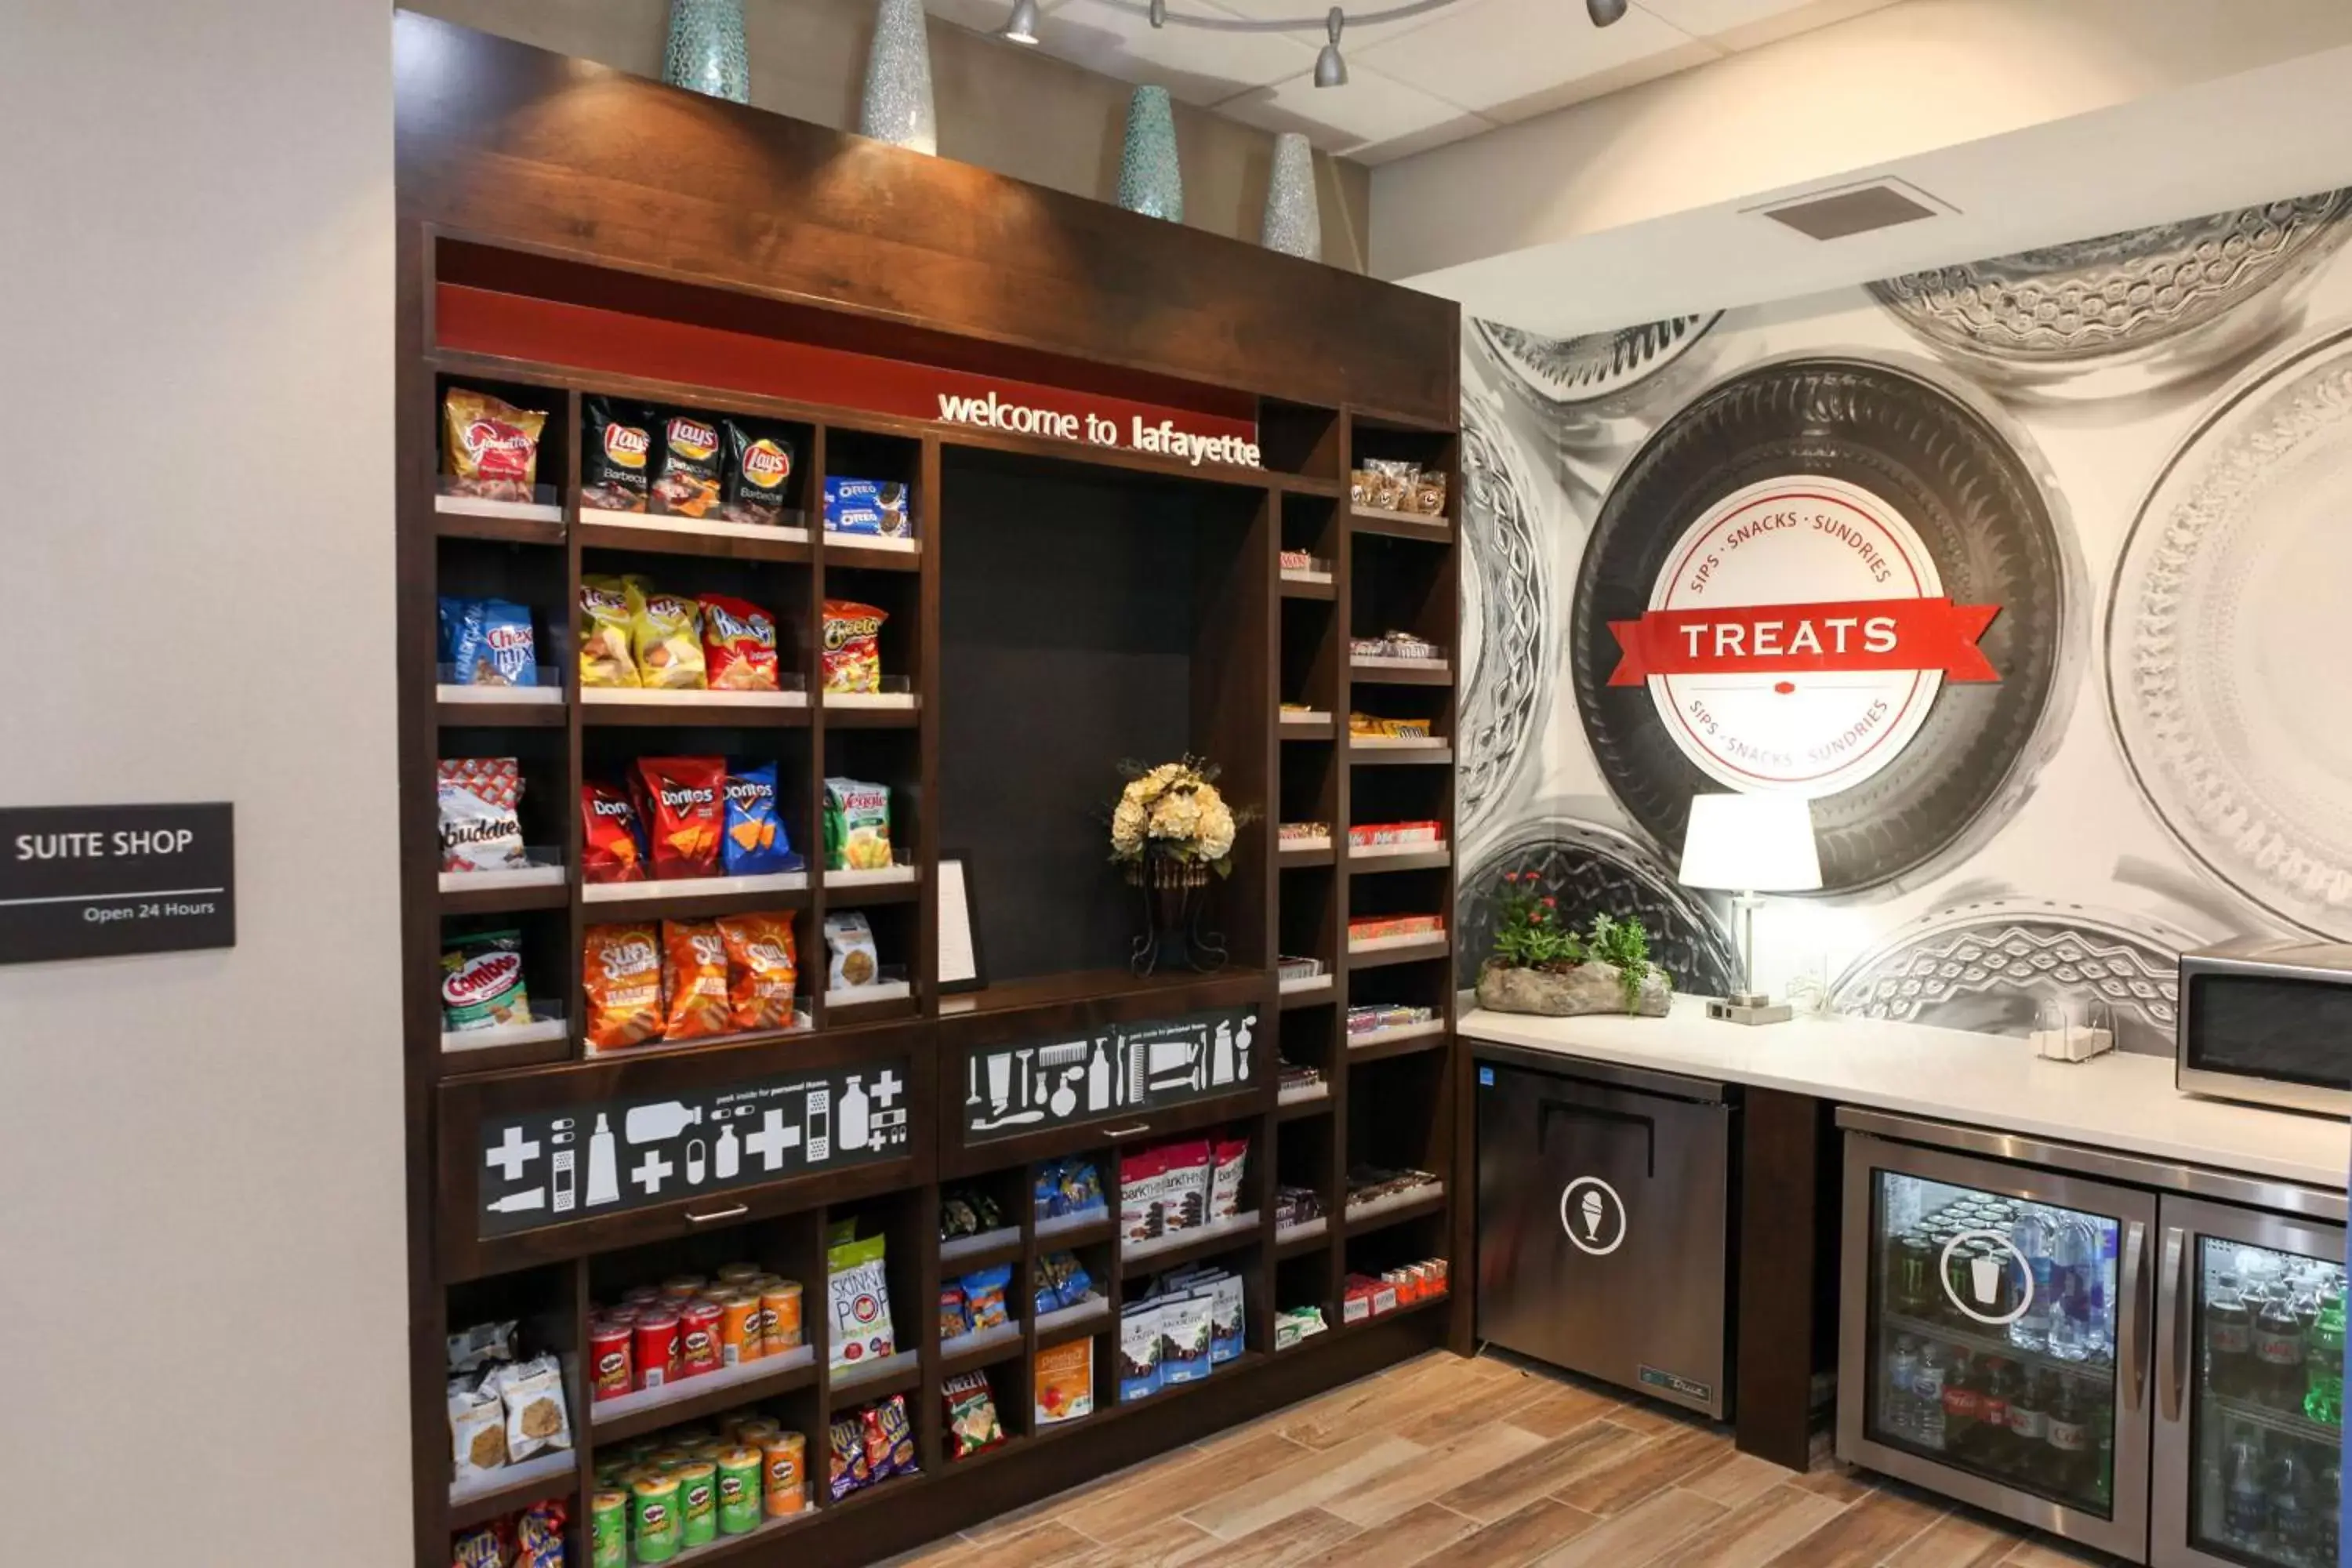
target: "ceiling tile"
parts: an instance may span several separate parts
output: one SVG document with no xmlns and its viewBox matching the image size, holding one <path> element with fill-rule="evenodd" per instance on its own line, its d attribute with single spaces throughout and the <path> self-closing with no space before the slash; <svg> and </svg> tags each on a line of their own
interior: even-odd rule
<svg viewBox="0 0 2352 1568">
<path fill-rule="evenodd" d="M 1284 34 L 1232 32 L 1172 25 L 1154 31 L 1145 19 L 1104 0 L 1063 0 L 1045 19 L 1040 34 L 1042 47 L 1059 58 L 1126 80 L 1166 86 L 1178 100 L 1202 105 L 1216 103 L 1244 90 L 1312 69 L 1316 50 Z M 1191 16 L 1229 16 L 1233 14 L 1202 0 L 1179 0 L 1173 9 Z"/>
<path fill-rule="evenodd" d="M 1359 145 L 1346 154 L 1351 160 L 1371 167 L 1404 158 L 1498 128 L 1496 122 L 1467 114 L 1461 117 L 1402 137 Z"/>
<path fill-rule="evenodd" d="M 1352 63 L 1355 49 L 1416 32 L 1444 18 L 1480 7 L 1492 0 L 1458 0 L 1391 22 L 1376 23 L 1362 21 L 1357 13 L 1397 9 L 1395 0 L 1349 0 L 1341 8 L 1348 13 L 1340 46 Z M 1318 49 L 1328 40 L 1325 21 L 1332 0 L 1219 0 L 1226 8 L 1253 20 L 1306 21 L 1307 25 L 1287 35 Z M 1170 0 L 1172 8 L 1182 9 L 1187 0 Z"/>
<path fill-rule="evenodd" d="M 931 17 L 979 32 L 992 34 L 999 32 L 1008 20 L 1012 0 L 925 0 L 925 9 Z M 1041 0 L 1040 12 L 1049 13 L 1055 8 L 1053 0 Z"/>
<path fill-rule="evenodd" d="M 1729 49 L 1749 48 L 1879 9 L 1895 0 L 1637 0 L 1641 9 L 1693 36 L 1713 39 Z"/>
<path fill-rule="evenodd" d="M 1609 28 L 1595 27 L 1576 0 L 1487 0 L 1481 4 L 1440 11 L 1430 24 L 1403 36 L 1346 50 L 1351 67 L 1360 62 L 1465 109 L 1486 111 L 1655 57 L 1692 48 L 1690 37 L 1637 8 Z"/>
<path fill-rule="evenodd" d="M 1486 121 L 1415 88 L 1351 61 L 1348 86 L 1331 89 L 1315 88 L 1311 71 L 1240 95 L 1217 105 L 1220 113 L 1272 130 L 1305 132 L 1318 147 L 1340 153 L 1455 125 L 1465 126 L 1464 134 L 1488 128 Z"/>
</svg>

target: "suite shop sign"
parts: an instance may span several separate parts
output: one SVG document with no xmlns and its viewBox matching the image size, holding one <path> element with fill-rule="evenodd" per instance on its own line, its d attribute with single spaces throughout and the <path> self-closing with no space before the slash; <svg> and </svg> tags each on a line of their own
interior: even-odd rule
<svg viewBox="0 0 2352 1568">
<path fill-rule="evenodd" d="M 233 807 L 227 804 L 0 808 L 0 963 L 35 962 L 235 946 Z"/>
</svg>

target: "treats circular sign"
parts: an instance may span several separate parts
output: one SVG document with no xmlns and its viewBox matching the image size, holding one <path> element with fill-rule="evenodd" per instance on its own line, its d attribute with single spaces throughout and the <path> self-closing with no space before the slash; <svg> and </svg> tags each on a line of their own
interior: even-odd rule
<svg viewBox="0 0 2352 1568">
<path fill-rule="evenodd" d="M 1728 788 L 1822 796 L 1848 788 L 1885 768 L 1918 731 L 1945 679 L 1991 680 L 1996 675 L 1975 644 L 1996 608 L 1951 604 L 1923 540 L 1893 505 L 1861 487 L 1824 476 L 1765 479 L 1723 498 L 1701 514 L 1670 553 L 1640 619 L 1610 624 L 1623 653 L 1611 685 L 1645 684 L 1672 740 L 1696 765 Z"/>
</svg>

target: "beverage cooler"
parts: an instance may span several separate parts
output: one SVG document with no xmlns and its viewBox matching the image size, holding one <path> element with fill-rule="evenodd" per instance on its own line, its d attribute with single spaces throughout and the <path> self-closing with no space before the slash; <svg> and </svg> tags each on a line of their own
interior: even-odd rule
<svg viewBox="0 0 2352 1568">
<path fill-rule="evenodd" d="M 1846 1132 L 1837 1447 L 1842 1458 L 2137 1563 L 2253 1568 L 2336 1568 L 2345 1322 L 2344 1194 L 1850 1109 L 1838 1118 Z"/>
</svg>

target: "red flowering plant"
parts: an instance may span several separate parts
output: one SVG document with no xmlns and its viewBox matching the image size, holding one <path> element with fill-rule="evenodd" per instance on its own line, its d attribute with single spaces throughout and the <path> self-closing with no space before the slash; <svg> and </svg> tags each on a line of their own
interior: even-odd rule
<svg viewBox="0 0 2352 1568">
<path fill-rule="evenodd" d="M 1648 959 L 1648 932 L 1636 918 L 1617 919 L 1604 912 L 1595 913 L 1588 932 L 1580 933 L 1564 923 L 1553 896 L 1540 892 L 1538 873 L 1527 870 L 1503 873 L 1503 887 L 1497 900 L 1496 932 L 1488 964 L 1563 973 L 1588 963 L 1602 963 L 1615 967 L 1627 1012 L 1637 1010 L 1643 985 L 1653 971 L 1670 985 L 1670 975 Z"/>
</svg>

